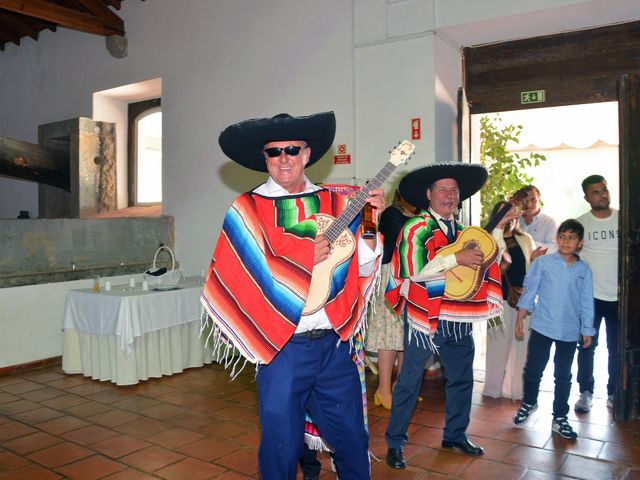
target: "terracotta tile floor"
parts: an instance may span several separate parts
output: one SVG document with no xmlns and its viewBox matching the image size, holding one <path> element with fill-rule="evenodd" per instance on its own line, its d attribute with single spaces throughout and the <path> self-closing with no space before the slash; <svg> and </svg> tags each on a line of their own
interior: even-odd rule
<svg viewBox="0 0 640 480">
<path fill-rule="evenodd" d="M 0 378 L 0 479 L 190 479 L 238 480 L 259 478 L 257 458 L 259 431 L 254 373 L 248 368 L 233 383 L 221 367 L 214 365 L 125 387 L 65 374 L 56 366 Z M 595 399 L 593 411 L 585 415 L 570 414 L 570 420 L 581 437 L 574 443 L 550 436 L 551 393 L 541 392 L 540 407 L 524 428 L 514 426 L 510 420 L 519 404 L 503 399 L 481 397 L 482 382 L 476 383 L 469 432 L 472 440 L 486 448 L 484 457 L 475 459 L 440 449 L 444 405 L 442 380 L 429 380 L 423 386 L 424 401 L 418 405 L 410 430 L 410 442 L 405 450 L 410 466 L 404 471 L 391 470 L 383 461 L 386 451 L 384 434 L 389 412 L 370 403 L 369 417 L 373 458 L 372 479 L 536 479 L 578 478 L 594 480 L 615 479 L 640 480 L 640 422 L 615 423 L 602 395 Z M 324 468 L 321 479 L 333 479 L 327 455 L 320 455 Z M 376 378 L 368 372 L 370 398 L 375 390 Z"/>
</svg>

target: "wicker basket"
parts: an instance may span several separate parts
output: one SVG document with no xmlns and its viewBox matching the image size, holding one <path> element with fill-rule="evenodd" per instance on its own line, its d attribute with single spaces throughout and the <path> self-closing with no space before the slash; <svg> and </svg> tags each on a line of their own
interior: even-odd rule
<svg viewBox="0 0 640 480">
<path fill-rule="evenodd" d="M 153 266 L 144 273 L 144 278 L 148 283 L 150 288 L 158 290 L 176 288 L 182 279 L 182 274 L 181 270 L 175 270 L 175 256 L 171 248 L 167 246 L 162 246 L 157 249 L 153 261 Z M 170 254 L 172 262 L 171 270 L 169 270 L 161 275 L 153 275 L 152 273 L 159 269 L 156 265 L 158 256 L 162 250 L 166 250 Z"/>
</svg>

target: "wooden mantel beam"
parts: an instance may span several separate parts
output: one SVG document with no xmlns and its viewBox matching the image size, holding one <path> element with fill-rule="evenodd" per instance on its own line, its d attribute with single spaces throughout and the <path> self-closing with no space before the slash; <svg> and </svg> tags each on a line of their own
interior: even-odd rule
<svg viewBox="0 0 640 480">
<path fill-rule="evenodd" d="M 0 0 L 0 8 L 24 15 L 55 23 L 63 27 L 88 33 L 106 36 L 114 34 L 124 35 L 124 23 L 122 19 L 105 7 L 109 14 L 101 10 L 101 14 L 97 16 L 93 12 L 97 11 L 97 2 L 86 0 L 80 2 L 94 14 L 80 12 L 76 10 L 58 5 L 57 2 L 45 0 Z"/>
<path fill-rule="evenodd" d="M 70 187 L 69 170 L 69 155 L 68 151 L 54 149 L 31 143 L 0 137 L 0 174 L 15 178 L 33 181 L 57 187 L 69 191 Z"/>
</svg>

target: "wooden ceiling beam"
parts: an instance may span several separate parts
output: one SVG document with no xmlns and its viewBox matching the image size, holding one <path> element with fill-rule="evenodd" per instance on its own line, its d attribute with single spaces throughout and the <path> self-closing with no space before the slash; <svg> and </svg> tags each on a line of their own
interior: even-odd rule
<svg viewBox="0 0 640 480">
<path fill-rule="evenodd" d="M 42 30 L 47 29 L 53 32 L 56 32 L 58 26 L 54 23 L 34 18 L 30 18 L 29 21 L 33 26 L 36 30 L 36 39 Z"/>
<path fill-rule="evenodd" d="M 0 31 L 0 42 L 6 43 L 12 41 L 12 38 L 4 31 Z"/>
<path fill-rule="evenodd" d="M 122 9 L 121 8 L 121 0 L 104 0 L 104 3 L 117 9 L 118 10 Z"/>
<path fill-rule="evenodd" d="M 15 43 L 16 35 L 17 37 L 16 33 L 12 28 L 11 30 L 7 29 L 0 29 L 0 42 L 6 43 L 11 42 Z"/>
<path fill-rule="evenodd" d="M 124 22 L 117 15 L 113 14 L 118 20 L 116 23 L 113 19 L 107 21 L 102 17 L 98 17 L 69 8 L 63 7 L 46 0 L 0 0 L 0 8 L 24 15 L 55 23 L 64 27 L 84 32 L 106 36 L 114 34 L 124 35 Z"/>
<path fill-rule="evenodd" d="M 122 29 L 124 29 L 124 25 L 122 19 L 118 15 L 113 12 L 100 0 L 76 0 L 88 10 L 92 14 L 104 20 L 107 24 L 111 24 L 116 25 L 119 23 L 122 25 Z"/>
<path fill-rule="evenodd" d="M 7 32 L 18 38 L 25 36 L 29 36 L 36 41 L 38 37 L 39 25 L 44 23 L 34 19 L 27 19 L 23 16 L 17 15 L 11 12 L 4 11 L 0 10 L 0 24 L 2 24 Z"/>
</svg>

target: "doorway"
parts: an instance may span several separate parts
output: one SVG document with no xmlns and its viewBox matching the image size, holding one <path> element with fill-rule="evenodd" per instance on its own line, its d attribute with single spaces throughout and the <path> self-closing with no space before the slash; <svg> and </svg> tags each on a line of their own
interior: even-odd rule
<svg viewBox="0 0 640 480">
<path fill-rule="evenodd" d="M 567 218 L 576 218 L 590 209 L 589 204 L 584 200 L 581 183 L 585 177 L 598 173 L 607 179 L 611 197 L 611 208 L 619 209 L 620 190 L 619 179 L 619 161 L 618 102 L 599 103 L 477 114 L 470 116 L 471 144 L 471 162 L 480 163 L 481 142 L 480 137 L 480 119 L 486 116 L 499 128 L 511 125 L 521 125 L 522 129 L 518 143 L 510 142 L 506 149 L 526 158 L 533 152 L 547 157 L 539 166 L 526 167 L 525 172 L 541 193 L 542 211 L 556 220 L 558 224 Z M 595 361 L 596 399 L 606 401 L 607 362 L 606 335 L 603 322 Z M 478 380 L 484 379 L 487 328 L 483 323 L 475 330 L 476 352 L 474 368 Z M 553 362 L 550 360 L 541 383 L 541 389 L 553 391 Z M 472 223 L 478 225 L 480 221 L 480 209 L 474 209 Z M 578 394 L 576 381 L 576 366 L 574 361 L 573 393 Z"/>
<path fill-rule="evenodd" d="M 638 190 L 637 173 L 640 168 L 640 140 L 637 133 L 640 122 L 640 66 L 634 61 L 640 53 L 640 20 L 606 26 L 462 48 L 464 106 L 460 110 L 461 138 L 461 160 L 468 161 L 469 157 L 464 150 L 469 140 L 465 128 L 469 125 L 470 117 L 464 113 L 479 114 L 488 112 L 536 109 L 542 106 L 558 106 L 613 102 L 617 102 L 620 115 L 616 123 L 620 125 L 619 140 L 620 223 L 619 228 L 619 306 L 620 334 L 618 344 L 618 362 L 621 367 L 616 384 L 615 419 L 625 420 L 638 418 L 640 410 L 640 332 L 637 303 L 640 298 L 638 282 L 639 262 L 640 228 L 637 217 Z M 564 131 L 573 129 L 573 125 L 565 125 Z"/>
</svg>

